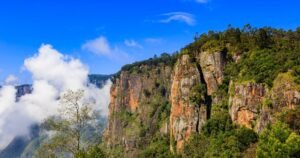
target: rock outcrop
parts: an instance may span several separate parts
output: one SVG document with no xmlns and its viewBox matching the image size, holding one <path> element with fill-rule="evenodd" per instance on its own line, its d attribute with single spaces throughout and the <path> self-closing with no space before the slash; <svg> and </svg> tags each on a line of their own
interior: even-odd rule
<svg viewBox="0 0 300 158">
<path fill-rule="evenodd" d="M 295 106 L 300 106 L 300 85 L 296 84 L 292 75 L 291 72 L 286 72 L 288 73 L 279 74 L 277 78 L 274 80 L 274 84 L 272 89 L 270 99 L 271 99 L 273 103 L 272 106 L 274 110 L 279 111 L 284 109 L 282 108 L 287 108 L 291 109 L 297 107 Z"/>
<path fill-rule="evenodd" d="M 111 96 L 109 120 L 107 129 L 105 133 L 105 144 L 110 148 L 120 147 L 125 150 L 126 157 L 131 157 L 135 155 L 135 151 L 142 146 L 146 146 L 147 143 L 142 144 L 141 137 L 137 137 L 142 133 L 150 137 L 155 133 L 159 132 L 163 135 L 170 135 L 171 151 L 180 153 L 184 146 L 184 142 L 194 133 L 200 132 L 202 127 L 210 116 L 210 108 L 212 104 L 212 100 L 211 95 L 217 91 L 218 87 L 222 82 L 224 77 L 223 73 L 226 62 L 225 57 L 227 55 L 222 52 L 211 53 L 207 52 L 202 52 L 195 56 L 187 54 L 183 54 L 178 57 L 175 66 L 164 63 L 157 64 L 159 66 L 152 67 L 146 64 L 132 67 L 129 71 L 121 71 L 120 75 L 116 78 L 111 89 Z M 197 103 L 193 102 L 190 98 L 193 90 L 196 86 L 204 87 L 201 93 L 195 95 L 201 95 L 202 101 Z M 167 103 L 169 104 L 171 109 L 167 117 L 161 120 L 156 118 L 162 113 L 158 111 Z M 157 129 L 153 128 L 158 121 L 162 122 Z"/>
<path fill-rule="evenodd" d="M 207 52 L 202 52 L 199 54 L 198 61 L 201 67 L 205 81 L 207 85 L 207 91 L 208 95 L 212 95 L 212 93 L 217 91 L 218 87 L 218 85 L 222 84 L 224 77 L 224 71 L 226 63 L 226 53 L 224 52 L 213 52 L 213 53 L 206 51 Z"/>
<path fill-rule="evenodd" d="M 15 87 L 17 91 L 16 94 L 17 101 L 20 97 L 21 97 L 27 94 L 28 94 L 32 93 L 33 87 L 32 89 L 32 85 L 24 84 L 26 85 L 20 85 Z"/>
<path fill-rule="evenodd" d="M 136 156 L 137 150 L 148 143 L 142 141 L 143 137 L 151 137 L 156 133 L 167 134 L 169 129 L 167 124 L 168 117 L 163 117 L 159 115 L 167 116 L 166 111 L 162 110 L 162 105 L 167 106 L 168 105 L 170 91 L 171 75 L 172 70 L 171 66 L 165 65 L 162 62 L 159 66 L 152 67 L 145 65 L 134 67 L 132 71 L 123 71 L 114 79 L 114 83 L 111 89 L 111 96 L 109 108 L 109 117 L 108 126 L 105 132 L 104 137 L 105 143 L 108 148 L 122 148 L 125 157 L 132 157 Z M 162 122 L 160 127 L 155 128 L 159 123 L 159 121 Z"/>
<path fill-rule="evenodd" d="M 159 135 L 170 138 L 170 150 L 174 153 L 181 153 L 184 147 L 185 143 L 193 133 L 199 133 L 204 125 L 213 113 L 211 110 L 214 105 L 218 105 L 220 100 L 229 104 L 229 113 L 233 122 L 238 125 L 253 129 L 260 133 L 267 125 L 275 120 L 274 114 L 283 110 L 294 108 L 300 104 L 300 90 L 299 85 L 295 84 L 290 73 L 280 74 L 274 82 L 273 88 L 264 84 L 248 81 L 239 81 L 232 80 L 229 85 L 229 100 L 223 91 L 219 94 L 218 87 L 223 84 L 224 76 L 224 71 L 227 61 L 225 52 L 202 52 L 200 53 L 196 52 L 185 52 L 177 56 L 175 65 L 171 64 L 165 61 L 157 63 L 153 66 L 152 61 L 148 63 L 133 65 L 129 68 L 120 72 L 120 74 L 114 79 L 114 83 L 111 89 L 111 100 L 109 108 L 110 109 L 108 125 L 104 137 L 105 144 L 108 148 L 115 149 L 122 149 L 122 153 L 126 157 L 136 157 L 140 148 L 146 148 L 151 142 L 152 137 Z M 225 95 L 220 97 L 217 95 Z"/>
<path fill-rule="evenodd" d="M 279 74 L 274 81 L 273 86 L 269 91 L 266 85 L 249 82 L 247 83 L 237 83 L 231 82 L 230 87 L 230 99 L 229 97 L 230 114 L 233 122 L 241 126 L 245 126 L 253 129 L 258 132 L 262 131 L 269 123 L 276 121 L 276 114 L 285 110 L 292 109 L 300 105 L 300 85 L 296 84 L 293 77 L 290 72 L 286 72 L 288 73 Z"/>
<path fill-rule="evenodd" d="M 182 57 L 178 60 L 176 65 L 174 69 L 174 73 L 173 80 L 171 88 L 171 102 L 172 104 L 170 120 L 170 131 L 171 141 L 175 141 L 174 142 L 176 146 L 176 150 L 180 150 L 183 148 L 183 144 L 186 139 L 188 139 L 192 132 L 198 132 L 201 128 L 201 127 L 207 119 L 207 112 L 206 105 L 197 105 L 191 102 L 190 98 L 192 89 L 199 84 L 205 84 L 201 82 L 201 73 L 197 66 L 197 63 L 190 62 L 192 60 L 189 55 L 182 55 Z M 173 147 L 170 149 L 174 151 Z"/>
<path fill-rule="evenodd" d="M 245 126 L 249 128 L 254 128 L 254 127 L 258 118 L 260 114 L 260 110 L 262 105 L 262 102 L 268 91 L 265 85 L 261 84 L 256 84 L 251 82 L 245 83 L 235 83 L 231 82 L 230 87 L 230 96 L 229 101 L 230 111 L 230 115 L 232 119 L 232 121 L 240 125 Z"/>
</svg>

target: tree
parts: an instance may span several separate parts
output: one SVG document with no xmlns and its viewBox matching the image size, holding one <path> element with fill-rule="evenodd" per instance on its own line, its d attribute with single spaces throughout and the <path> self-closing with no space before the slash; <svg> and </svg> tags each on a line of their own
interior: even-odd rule
<svg viewBox="0 0 300 158">
<path fill-rule="evenodd" d="M 61 155 L 69 154 L 76 155 L 81 152 L 85 150 L 86 146 L 83 146 L 82 139 L 85 129 L 88 128 L 89 123 L 93 120 L 91 109 L 91 103 L 83 101 L 84 94 L 83 90 L 74 91 L 68 90 L 60 99 L 60 110 L 59 108 L 60 115 L 57 117 L 53 117 L 47 120 L 44 124 L 48 130 L 55 132 L 55 135 L 48 141 L 50 142 L 43 145 L 40 150 L 43 155 L 47 157 L 55 157 L 60 154 Z"/>
<path fill-rule="evenodd" d="M 90 147 L 87 151 L 82 151 L 78 153 L 77 153 L 75 157 L 78 158 L 106 158 L 107 156 L 105 152 L 103 151 L 99 145 L 95 145 L 97 146 Z"/>
<path fill-rule="evenodd" d="M 289 125 L 290 129 L 291 129 L 298 134 L 300 134 L 300 108 L 299 106 L 294 109 L 289 110 L 285 113 L 283 117 L 283 121 L 288 125 Z"/>
<path fill-rule="evenodd" d="M 258 45 L 258 47 L 262 49 L 264 48 L 268 48 L 272 42 L 271 39 L 270 35 L 268 34 L 267 29 L 263 28 L 259 29 L 256 33 L 256 45 Z"/>
<path fill-rule="evenodd" d="M 265 129 L 260 136 L 259 139 L 257 151 L 257 156 L 258 158 L 271 157 L 275 158 L 280 157 L 295 157 L 300 155 L 300 136 L 290 130 L 287 125 L 281 122 L 277 122 L 277 123 L 271 126 L 271 128 Z"/>
<path fill-rule="evenodd" d="M 209 137 L 206 136 L 202 134 L 193 134 L 185 144 L 184 147 L 184 151 L 182 156 L 185 158 L 191 157 L 192 158 L 199 158 L 204 157 L 205 153 L 206 153 L 209 146 Z"/>
<path fill-rule="evenodd" d="M 201 102 L 202 104 L 205 100 L 206 90 L 206 86 L 203 84 L 199 84 L 195 86 L 192 89 L 192 91 L 189 98 L 190 98 L 191 102 L 196 105 L 201 105 Z"/>
</svg>

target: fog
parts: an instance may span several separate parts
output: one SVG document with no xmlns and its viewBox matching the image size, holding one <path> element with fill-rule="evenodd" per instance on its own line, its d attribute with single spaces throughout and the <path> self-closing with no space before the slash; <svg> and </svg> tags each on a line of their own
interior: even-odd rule
<svg viewBox="0 0 300 158">
<path fill-rule="evenodd" d="M 33 88 L 32 93 L 24 95 L 16 101 L 16 91 L 15 86 L 12 81 L 17 79 L 11 76 L 8 76 L 7 81 L 0 90 L 0 149 L 6 147 L 14 137 L 19 136 L 27 135 L 29 131 L 30 126 L 35 123 L 40 123 L 48 117 L 57 114 L 59 106 L 57 98 L 68 90 L 76 90 L 81 89 L 85 91 L 85 99 L 88 99 L 94 102 L 93 109 L 101 112 L 102 115 L 106 116 L 108 112 L 109 97 L 109 93 L 112 82 L 108 80 L 105 85 L 100 89 L 87 83 L 89 71 L 88 67 L 79 60 L 69 56 L 64 55 L 56 50 L 50 45 L 42 45 L 36 54 L 29 58 L 25 59 L 23 69 L 31 74 L 33 82 L 32 84 Z"/>
</svg>

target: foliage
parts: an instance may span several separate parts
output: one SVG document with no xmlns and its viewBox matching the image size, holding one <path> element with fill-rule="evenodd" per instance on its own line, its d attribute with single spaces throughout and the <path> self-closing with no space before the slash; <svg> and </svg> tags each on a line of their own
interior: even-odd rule
<svg viewBox="0 0 300 158">
<path fill-rule="evenodd" d="M 293 74 L 295 77 L 295 83 L 300 84 L 300 66 L 295 66 L 293 69 Z"/>
<path fill-rule="evenodd" d="M 239 128 L 239 127 L 233 125 L 227 109 L 223 106 L 218 105 L 214 105 L 213 108 L 214 113 L 204 126 L 200 134 L 194 134 L 185 145 L 183 156 L 186 157 L 240 157 L 245 150 L 249 148 L 251 144 L 256 143 L 258 139 L 257 134 L 253 130 L 243 127 Z"/>
<path fill-rule="evenodd" d="M 215 113 L 214 114 L 207 122 L 204 126 L 203 131 L 206 135 L 216 135 L 223 132 L 232 130 L 234 127 L 231 120 L 230 116 L 226 110 L 220 109 L 219 110 L 215 109 Z"/>
<path fill-rule="evenodd" d="M 289 127 L 291 129 L 298 134 L 300 134 L 300 107 L 298 106 L 294 109 L 289 110 L 283 114 L 283 118 L 282 121 L 286 123 Z"/>
<path fill-rule="evenodd" d="M 88 126 L 94 119 L 91 112 L 91 106 L 89 102 L 84 102 L 83 99 L 84 95 L 84 91 L 79 90 L 77 91 L 67 91 L 60 99 L 60 116 L 58 117 L 49 118 L 43 125 L 44 128 L 55 133 L 50 139 L 47 143 L 43 144 L 40 148 L 38 152 L 39 157 L 53 157 L 53 156 L 69 154 L 75 155 L 86 149 L 82 141 L 85 131 Z"/>
<path fill-rule="evenodd" d="M 199 84 L 195 86 L 192 89 L 190 96 L 190 100 L 193 104 L 198 105 L 199 105 L 205 101 L 206 87 L 206 85 L 204 84 Z"/>
<path fill-rule="evenodd" d="M 183 157 L 186 158 L 190 157 L 191 158 L 199 158 L 204 156 L 210 144 L 209 139 L 208 137 L 202 134 L 194 134 L 188 139 L 190 140 L 186 142 L 184 148 Z"/>
<path fill-rule="evenodd" d="M 86 151 L 82 150 L 83 151 L 78 152 L 75 157 L 76 158 L 106 158 L 107 156 L 106 154 L 99 145 L 91 147 Z"/>
<path fill-rule="evenodd" d="M 241 29 L 229 26 L 227 30 L 221 32 L 209 31 L 196 38 L 194 42 L 186 46 L 185 50 L 192 52 L 199 52 L 207 50 L 213 51 L 220 51 L 227 52 L 228 62 L 224 72 L 232 79 L 243 81 L 248 80 L 253 80 L 259 83 L 265 83 L 271 87 L 274 79 L 279 73 L 288 71 L 290 69 L 295 69 L 295 74 L 299 74 L 297 70 L 296 66 L 300 65 L 300 38 L 299 27 L 295 30 L 297 31 L 277 29 L 266 27 L 257 29 L 252 27 L 248 24 Z M 241 57 L 240 62 L 232 62 L 233 56 L 236 58 Z M 295 81 L 300 82 L 299 76 Z M 190 53 L 195 56 L 198 54 Z"/>
<path fill-rule="evenodd" d="M 283 157 L 295 157 L 300 155 L 300 136 L 290 130 L 287 125 L 281 122 L 277 122 L 269 128 L 266 129 L 260 134 L 259 139 L 257 151 L 257 157 L 261 158 L 268 157 L 280 158 Z"/>
<path fill-rule="evenodd" d="M 224 51 L 225 47 L 225 46 L 223 41 L 213 40 L 211 40 L 207 42 L 201 47 L 202 51 L 217 52 L 219 52 Z"/>
<path fill-rule="evenodd" d="M 162 64 L 164 65 L 174 67 L 172 66 L 176 63 L 178 54 L 176 53 L 172 54 L 174 55 L 170 55 L 167 53 L 162 53 L 159 58 L 155 56 L 152 58 L 150 58 L 147 60 L 142 61 L 133 63 L 132 64 L 128 64 L 122 67 L 121 70 L 114 76 L 119 76 L 121 71 L 127 71 L 131 73 L 140 73 L 144 72 L 139 68 L 142 66 L 148 66 L 149 68 L 158 66 L 158 65 Z"/>
<path fill-rule="evenodd" d="M 159 158 L 171 158 L 176 157 L 170 152 L 169 147 L 169 139 L 168 139 L 165 137 L 157 136 L 159 137 L 154 138 L 152 142 L 147 146 L 146 147 L 146 148 L 141 151 L 138 157 L 149 158 L 154 158 L 152 157 Z"/>
</svg>

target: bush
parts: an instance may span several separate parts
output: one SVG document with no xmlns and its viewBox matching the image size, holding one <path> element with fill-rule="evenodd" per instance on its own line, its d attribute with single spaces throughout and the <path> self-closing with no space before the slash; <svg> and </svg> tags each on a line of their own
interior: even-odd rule
<svg viewBox="0 0 300 158">
<path fill-rule="evenodd" d="M 300 155 L 300 136 L 290 130 L 287 125 L 281 122 L 277 122 L 277 123 L 271 126 L 271 127 L 264 130 L 259 137 L 259 139 L 257 151 L 257 156 L 258 158 L 271 157 L 277 158 L 286 157 L 295 157 Z"/>
<path fill-rule="evenodd" d="M 169 139 L 163 138 L 161 137 L 155 141 L 151 142 L 146 148 L 141 151 L 138 157 L 147 158 L 173 158 L 174 156 L 170 151 L 169 143 Z"/>
<path fill-rule="evenodd" d="M 206 89 L 206 85 L 204 84 L 199 84 L 193 87 L 189 97 L 191 102 L 196 105 L 199 105 L 205 101 Z"/>
<path fill-rule="evenodd" d="M 204 157 L 205 154 L 209 146 L 209 138 L 206 136 L 202 134 L 193 134 L 185 144 L 184 148 L 183 157 L 199 158 Z"/>
<path fill-rule="evenodd" d="M 212 135 L 216 135 L 223 132 L 232 130 L 234 128 L 230 117 L 227 111 L 221 111 L 216 114 L 210 119 L 207 122 L 204 126 L 203 128 L 203 132 L 208 136 Z"/>
<path fill-rule="evenodd" d="M 288 110 L 283 116 L 283 120 L 289 127 L 291 129 L 297 133 L 300 134 L 300 108 L 299 106 L 294 109 Z"/>
<path fill-rule="evenodd" d="M 107 156 L 105 152 L 99 147 L 101 146 L 96 145 L 98 146 L 95 146 L 90 148 L 86 151 L 81 151 L 78 153 L 77 153 L 75 157 L 78 158 L 106 158 Z"/>
</svg>

